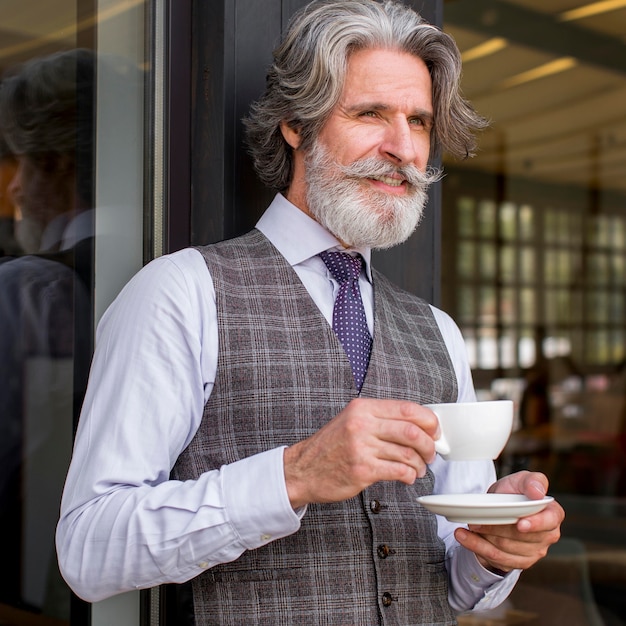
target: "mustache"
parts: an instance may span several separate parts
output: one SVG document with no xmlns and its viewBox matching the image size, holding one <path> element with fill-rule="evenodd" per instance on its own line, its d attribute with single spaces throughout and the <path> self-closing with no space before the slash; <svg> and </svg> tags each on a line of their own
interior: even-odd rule
<svg viewBox="0 0 626 626">
<path fill-rule="evenodd" d="M 391 164 L 374 157 L 359 160 L 347 165 L 338 165 L 342 173 L 346 176 L 353 178 L 374 178 L 388 176 L 400 176 L 410 185 L 415 188 L 424 189 L 443 178 L 443 169 L 430 166 L 424 171 L 419 170 L 416 166 L 409 164 L 397 167 Z"/>
</svg>

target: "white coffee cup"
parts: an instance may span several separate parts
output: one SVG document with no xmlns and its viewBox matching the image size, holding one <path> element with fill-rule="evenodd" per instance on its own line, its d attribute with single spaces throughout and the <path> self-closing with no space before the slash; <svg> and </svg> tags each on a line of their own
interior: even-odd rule
<svg viewBox="0 0 626 626">
<path fill-rule="evenodd" d="M 435 413 L 439 421 L 442 436 L 435 443 L 435 450 L 446 460 L 465 460 L 496 459 L 505 447 L 511 432 L 513 421 L 513 402 L 509 400 L 496 400 L 490 401 L 434 404 L 424 405 Z"/>
</svg>

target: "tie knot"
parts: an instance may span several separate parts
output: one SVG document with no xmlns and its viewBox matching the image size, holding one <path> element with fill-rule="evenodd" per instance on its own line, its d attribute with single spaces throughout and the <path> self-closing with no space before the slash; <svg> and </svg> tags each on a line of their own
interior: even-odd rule
<svg viewBox="0 0 626 626">
<path fill-rule="evenodd" d="M 363 260 L 360 255 L 353 256 L 347 253 L 338 251 L 332 252 L 326 251 L 319 254 L 330 272 L 337 282 L 341 284 L 347 281 L 353 281 L 358 279 L 362 268 Z"/>
</svg>

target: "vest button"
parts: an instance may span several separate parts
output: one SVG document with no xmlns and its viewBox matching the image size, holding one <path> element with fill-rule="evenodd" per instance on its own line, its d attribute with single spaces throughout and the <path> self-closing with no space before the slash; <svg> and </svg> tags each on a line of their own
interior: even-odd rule
<svg viewBox="0 0 626 626">
<path fill-rule="evenodd" d="M 370 501 L 370 509 L 373 513 L 377 514 L 380 513 L 382 507 L 381 506 L 380 502 L 377 500 L 374 500 Z"/>
<path fill-rule="evenodd" d="M 389 555 L 393 553 L 393 552 L 389 547 L 388 545 L 384 544 L 380 544 L 377 548 L 377 553 L 380 559 L 386 559 Z"/>
<path fill-rule="evenodd" d="M 388 592 L 386 592 L 382 594 L 382 602 L 383 606 L 388 607 L 392 604 L 393 600 L 393 599 L 392 595 Z"/>
</svg>

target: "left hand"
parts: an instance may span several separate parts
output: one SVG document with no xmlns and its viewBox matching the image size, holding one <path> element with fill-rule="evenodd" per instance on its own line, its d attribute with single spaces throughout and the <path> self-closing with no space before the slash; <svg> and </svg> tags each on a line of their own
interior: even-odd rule
<svg viewBox="0 0 626 626">
<path fill-rule="evenodd" d="M 470 525 L 469 530 L 460 527 L 454 532 L 458 542 L 467 549 L 475 553 L 480 563 L 488 569 L 495 569 L 507 572 L 514 569 L 527 569 L 546 555 L 549 547 L 560 539 L 560 527 L 565 515 L 563 508 L 554 500 L 543 510 L 533 515 L 519 519 L 516 524 L 506 525 Z M 548 488 L 548 478 L 541 473 L 522 471 L 502 478 L 492 485 L 488 491 L 494 493 L 524 494 L 531 499 L 541 499 L 546 495 Z"/>
</svg>

